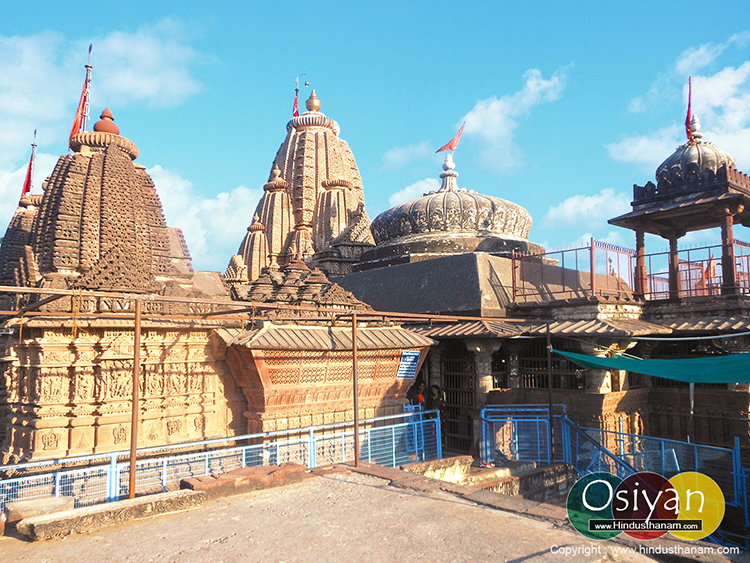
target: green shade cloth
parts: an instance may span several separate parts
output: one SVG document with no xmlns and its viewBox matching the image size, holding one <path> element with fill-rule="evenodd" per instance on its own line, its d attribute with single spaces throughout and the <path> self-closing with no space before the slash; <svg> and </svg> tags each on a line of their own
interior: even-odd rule
<svg viewBox="0 0 750 563">
<path fill-rule="evenodd" d="M 632 358 L 619 355 L 612 358 L 607 358 L 554 350 L 557 353 L 583 366 L 591 369 L 620 370 L 686 382 L 713 383 L 731 383 L 750 382 L 750 353 L 743 353 L 724 356 L 702 357 L 686 359 L 646 359 Z"/>
</svg>

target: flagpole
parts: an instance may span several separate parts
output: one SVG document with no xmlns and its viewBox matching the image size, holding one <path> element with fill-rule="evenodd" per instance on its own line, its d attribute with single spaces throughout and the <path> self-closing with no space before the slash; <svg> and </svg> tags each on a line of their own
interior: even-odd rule
<svg viewBox="0 0 750 563">
<path fill-rule="evenodd" d="M 90 96 L 91 74 L 92 70 L 91 61 L 91 56 L 92 44 L 90 44 L 88 51 L 88 61 L 85 66 L 86 70 L 86 80 L 84 108 L 82 122 L 82 131 L 86 131 L 89 119 L 90 103 Z"/>
<path fill-rule="evenodd" d="M 22 197 L 31 193 L 33 184 L 34 163 L 35 159 L 35 155 L 37 146 L 36 141 L 37 130 L 35 128 L 34 135 L 32 145 L 32 151 L 29 162 L 26 176 L 22 190 Z"/>
<path fill-rule="evenodd" d="M 29 167 L 30 165 L 29 182 L 28 193 L 30 194 L 32 190 L 33 186 L 34 166 L 35 161 L 35 157 L 37 146 L 36 139 L 37 135 L 37 131 L 35 128 L 33 137 L 32 148 L 32 152 Z"/>
</svg>

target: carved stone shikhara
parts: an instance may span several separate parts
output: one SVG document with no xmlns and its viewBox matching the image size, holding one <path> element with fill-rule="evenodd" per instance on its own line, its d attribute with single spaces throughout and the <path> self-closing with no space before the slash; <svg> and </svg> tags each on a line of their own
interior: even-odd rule
<svg viewBox="0 0 750 563">
<path fill-rule="evenodd" d="M 254 219 L 236 255 L 232 257 L 225 276 L 230 284 L 246 284 L 258 278 L 263 268 L 277 269 L 293 259 L 298 258 L 331 274 L 344 275 L 351 272 L 351 266 L 363 251 L 374 246 L 369 219 L 365 211 L 362 181 L 354 157 L 347 143 L 339 137 L 338 123 L 319 112 L 320 102 L 313 92 L 307 104 L 308 112 L 293 118 L 287 125 L 287 136 L 276 154 L 264 193 L 255 211 Z"/>
</svg>

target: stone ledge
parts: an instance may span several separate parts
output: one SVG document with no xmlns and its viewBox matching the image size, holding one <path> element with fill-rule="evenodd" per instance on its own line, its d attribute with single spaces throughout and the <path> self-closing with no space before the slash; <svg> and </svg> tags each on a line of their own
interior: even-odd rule
<svg viewBox="0 0 750 563">
<path fill-rule="evenodd" d="M 45 515 L 67 511 L 74 509 L 75 499 L 70 496 L 61 496 L 59 497 L 51 496 L 27 500 L 10 502 L 5 505 L 4 514 L 8 525 L 12 526 L 24 519 L 37 516 Z"/>
<path fill-rule="evenodd" d="M 241 468 L 222 474 L 184 479 L 180 483 L 180 488 L 204 492 L 207 499 L 212 499 L 295 483 L 302 481 L 305 476 L 305 467 L 295 463 L 284 463 L 278 466 L 262 466 Z"/>
<path fill-rule="evenodd" d="M 206 499 L 205 493 L 197 491 L 174 491 L 86 507 L 22 519 L 17 525 L 18 532 L 27 536 L 35 541 L 63 537 L 73 533 L 86 533 L 102 528 L 134 520 L 200 508 Z"/>
</svg>

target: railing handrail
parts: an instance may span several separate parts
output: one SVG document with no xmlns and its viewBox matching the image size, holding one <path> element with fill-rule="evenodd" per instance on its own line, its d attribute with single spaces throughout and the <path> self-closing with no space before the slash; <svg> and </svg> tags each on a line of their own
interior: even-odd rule
<svg viewBox="0 0 750 563">
<path fill-rule="evenodd" d="M 515 412 L 541 412 L 549 414 L 549 404 L 525 404 L 519 407 L 515 405 L 486 405 L 480 412 L 480 417 L 485 418 L 485 413 L 496 412 L 506 412 L 510 411 Z M 562 409 L 563 414 L 566 414 L 567 410 L 567 406 L 564 404 L 553 404 L 553 408 L 558 407 Z"/>
<path fill-rule="evenodd" d="M 574 432 L 578 436 L 580 436 L 604 453 L 613 461 L 622 468 L 623 468 L 630 474 L 636 473 L 636 470 L 619 456 L 607 448 L 602 444 L 587 434 L 584 428 L 580 427 L 570 420 L 566 415 L 562 417 L 560 417 L 561 423 L 566 424 L 568 428 Z"/>
<path fill-rule="evenodd" d="M 274 437 L 300 433 L 307 433 L 325 429 L 347 426 L 353 424 L 353 420 L 299 428 L 217 438 L 198 441 L 176 443 L 137 449 L 137 455 L 161 452 L 167 452 L 179 449 L 196 449 L 204 446 L 239 441 Z M 116 458 L 129 457 L 130 450 L 118 450 L 115 451 L 72 458 L 59 458 L 21 463 L 22 464 L 0 465 L 0 471 L 17 471 L 27 469 L 65 465 Z M 360 426 L 380 421 L 402 418 L 413 418 L 417 413 L 422 417 L 429 414 L 435 417 L 439 415 L 438 409 L 416 413 L 403 413 L 360 420 Z"/>
<path fill-rule="evenodd" d="M 665 443 L 676 444 L 674 445 L 696 447 L 720 451 L 726 453 L 731 453 L 734 451 L 730 448 L 726 448 L 690 442 L 683 442 L 676 440 L 662 438 L 611 430 L 599 429 L 588 427 L 579 427 L 584 430 L 589 430 L 601 433 L 613 434 L 625 437 L 625 436 L 638 439 L 639 440 L 653 440 Z"/>
</svg>

